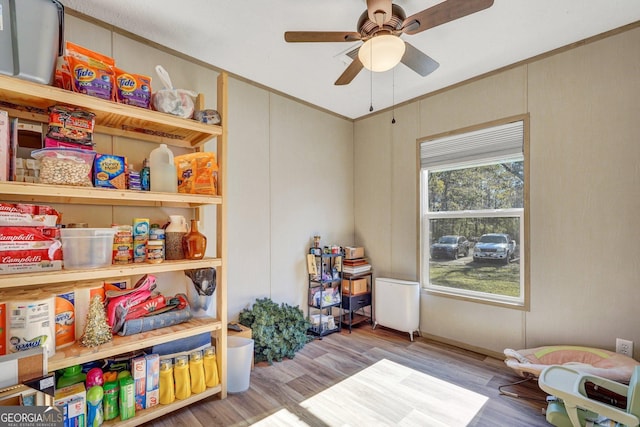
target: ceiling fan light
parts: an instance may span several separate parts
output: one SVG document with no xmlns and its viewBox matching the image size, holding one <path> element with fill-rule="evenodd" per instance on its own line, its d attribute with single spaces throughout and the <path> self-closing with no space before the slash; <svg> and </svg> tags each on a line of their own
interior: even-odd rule
<svg viewBox="0 0 640 427">
<path fill-rule="evenodd" d="M 400 37 L 388 34 L 373 37 L 365 42 L 360 48 L 358 52 L 358 58 L 366 69 L 377 72 L 381 72 L 389 70 L 399 64 L 405 52 L 405 43 Z"/>
</svg>

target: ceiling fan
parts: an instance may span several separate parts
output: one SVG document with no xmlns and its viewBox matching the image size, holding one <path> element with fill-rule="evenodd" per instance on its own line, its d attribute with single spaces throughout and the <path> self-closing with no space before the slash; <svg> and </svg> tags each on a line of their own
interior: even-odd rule
<svg viewBox="0 0 640 427">
<path fill-rule="evenodd" d="M 436 70 L 440 64 L 407 42 L 401 40 L 400 35 L 405 34 L 412 35 L 485 9 L 493 5 L 494 0 L 447 0 L 410 16 L 406 17 L 404 10 L 389 0 L 366 0 L 367 10 L 360 16 L 357 26 L 357 32 L 313 31 L 286 31 L 284 37 L 286 42 L 352 42 L 361 41 L 366 42 L 358 50 L 358 55 L 354 56 L 353 61 L 336 81 L 335 85 L 348 85 L 364 67 L 377 71 L 385 70 L 372 68 L 374 43 L 381 42 L 399 45 L 399 61 L 420 75 L 425 76 Z M 392 66 L 398 64 L 397 59 Z"/>
</svg>

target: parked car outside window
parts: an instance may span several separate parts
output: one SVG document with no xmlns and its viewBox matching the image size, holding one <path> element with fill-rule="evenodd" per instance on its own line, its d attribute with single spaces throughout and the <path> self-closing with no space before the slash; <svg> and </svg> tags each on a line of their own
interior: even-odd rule
<svg viewBox="0 0 640 427">
<path fill-rule="evenodd" d="M 452 259 L 456 259 L 460 256 L 465 257 L 469 255 L 469 241 L 464 236 L 446 235 L 441 237 L 440 237 L 436 243 L 432 244 L 430 254 L 432 259 L 440 258 L 443 257 Z"/>
<path fill-rule="evenodd" d="M 487 260 L 499 260 L 508 263 L 515 255 L 516 244 L 515 240 L 512 240 L 508 234 L 497 233 L 483 234 L 475 246 L 473 255 L 474 261 Z"/>
</svg>

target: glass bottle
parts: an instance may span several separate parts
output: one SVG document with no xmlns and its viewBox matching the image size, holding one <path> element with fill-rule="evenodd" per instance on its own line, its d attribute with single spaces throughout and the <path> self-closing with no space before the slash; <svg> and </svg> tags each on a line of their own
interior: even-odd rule
<svg viewBox="0 0 640 427">
<path fill-rule="evenodd" d="M 193 260 L 198 259 L 202 259 L 205 255 L 207 239 L 203 234 L 198 231 L 198 221 L 192 218 L 190 231 L 183 237 L 183 247 L 185 258 Z"/>
</svg>

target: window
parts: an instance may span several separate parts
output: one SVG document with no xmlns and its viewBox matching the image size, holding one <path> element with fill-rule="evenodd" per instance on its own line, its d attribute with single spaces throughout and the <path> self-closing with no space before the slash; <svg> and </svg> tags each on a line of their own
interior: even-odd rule
<svg viewBox="0 0 640 427">
<path fill-rule="evenodd" d="M 517 121 L 507 121 L 495 126 L 423 140 L 420 144 L 421 268 L 422 287 L 433 292 L 469 299 L 521 307 L 526 306 L 525 249 L 528 236 L 525 231 L 526 181 L 525 118 L 520 117 Z"/>
</svg>

